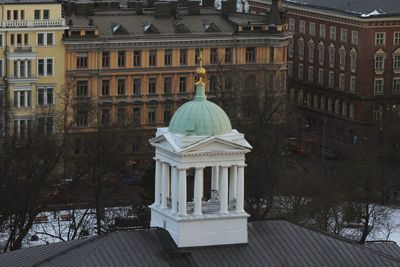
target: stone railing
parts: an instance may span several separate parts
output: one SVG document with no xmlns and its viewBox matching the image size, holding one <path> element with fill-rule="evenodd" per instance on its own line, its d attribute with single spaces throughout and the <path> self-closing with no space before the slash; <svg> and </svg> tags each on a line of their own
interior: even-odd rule
<svg viewBox="0 0 400 267">
<path fill-rule="evenodd" d="M 49 19 L 45 20 L 6 20 L 0 21 L 0 27 L 5 28 L 22 28 L 43 27 L 54 27 L 65 26 L 65 19 Z"/>
<path fill-rule="evenodd" d="M 212 213 L 219 212 L 220 208 L 220 201 L 218 200 L 209 200 L 207 201 L 203 201 L 202 206 L 202 213 Z M 234 211 L 236 208 L 236 199 L 229 201 L 228 206 L 228 211 Z M 188 202 L 187 205 L 187 212 L 188 214 L 192 214 L 194 211 L 194 202 Z"/>
</svg>

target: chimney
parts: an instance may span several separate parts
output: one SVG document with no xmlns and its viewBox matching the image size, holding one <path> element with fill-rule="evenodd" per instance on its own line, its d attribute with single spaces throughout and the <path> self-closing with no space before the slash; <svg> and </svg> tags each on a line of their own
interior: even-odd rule
<svg viewBox="0 0 400 267">
<path fill-rule="evenodd" d="M 163 1 L 159 1 L 154 4 L 155 11 L 154 14 L 155 18 L 168 17 L 171 15 L 170 9 L 170 3 L 168 2 Z"/>
<path fill-rule="evenodd" d="M 188 0 L 187 4 L 188 8 L 188 11 L 189 15 L 199 15 L 200 13 L 200 9 L 199 2 L 195 0 Z"/>
<path fill-rule="evenodd" d="M 280 10 L 281 12 L 282 6 L 282 1 L 280 0 L 272 0 L 269 17 L 269 24 L 272 25 L 280 25 L 282 24 Z"/>
</svg>

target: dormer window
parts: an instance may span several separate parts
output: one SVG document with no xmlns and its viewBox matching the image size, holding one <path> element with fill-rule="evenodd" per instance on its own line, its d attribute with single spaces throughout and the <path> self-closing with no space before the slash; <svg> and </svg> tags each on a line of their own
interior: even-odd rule
<svg viewBox="0 0 400 267">
<path fill-rule="evenodd" d="M 160 33 L 160 31 L 151 23 L 147 23 L 143 26 L 144 28 L 144 33 Z"/>
<path fill-rule="evenodd" d="M 208 21 L 203 21 L 203 25 L 205 30 L 205 32 L 219 32 L 221 31 L 215 23 Z"/>
<path fill-rule="evenodd" d="M 128 31 L 121 25 L 117 23 L 115 23 L 112 27 L 112 33 L 115 34 L 128 34 Z"/>
</svg>

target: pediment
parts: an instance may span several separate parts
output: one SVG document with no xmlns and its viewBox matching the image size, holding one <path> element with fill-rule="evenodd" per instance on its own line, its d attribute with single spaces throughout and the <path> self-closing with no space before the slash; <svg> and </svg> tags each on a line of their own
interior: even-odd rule
<svg viewBox="0 0 400 267">
<path fill-rule="evenodd" d="M 182 149 L 181 152 L 183 154 L 209 153 L 216 153 L 216 152 L 220 153 L 243 152 L 248 152 L 252 147 L 243 139 L 238 142 L 234 142 L 226 140 L 217 137 L 213 137 L 206 140 L 202 141 L 195 144 Z"/>
</svg>

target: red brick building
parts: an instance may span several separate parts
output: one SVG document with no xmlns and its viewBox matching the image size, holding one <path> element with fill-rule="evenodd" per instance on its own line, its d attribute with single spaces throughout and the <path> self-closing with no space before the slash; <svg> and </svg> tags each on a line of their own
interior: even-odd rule
<svg viewBox="0 0 400 267">
<path fill-rule="evenodd" d="M 351 143 L 357 140 L 368 138 L 376 138 L 395 120 L 400 120 L 400 15 L 400 2 L 387 0 L 346 1 L 342 0 L 329 1 L 321 0 L 286 0 L 283 5 L 287 12 L 286 19 L 290 30 L 294 32 L 293 41 L 289 44 L 288 55 L 288 70 L 290 81 L 288 88 L 288 94 L 292 103 L 299 107 L 302 115 L 311 127 L 322 132 L 324 119 L 326 132 L 331 139 L 346 143 Z M 268 8 L 270 0 L 250 0 L 250 13 L 264 13 Z"/>
</svg>

